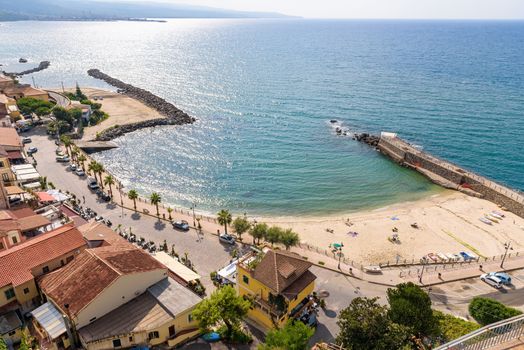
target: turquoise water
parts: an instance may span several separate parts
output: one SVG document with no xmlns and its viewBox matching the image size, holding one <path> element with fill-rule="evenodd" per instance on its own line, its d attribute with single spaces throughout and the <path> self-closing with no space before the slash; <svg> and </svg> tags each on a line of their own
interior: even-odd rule
<svg viewBox="0 0 524 350">
<path fill-rule="evenodd" d="M 507 22 L 248 20 L 174 20 L 167 23 L 39 23 L 35 22 L 3 23 L 0 27 L 0 62 L 14 68 L 19 57 L 52 61 L 52 68 L 34 75 L 37 85 L 49 86 L 72 85 L 77 81 L 82 85 L 108 87 L 103 83 L 89 78 L 85 72 L 93 67 L 164 97 L 199 119 L 195 125 L 142 130 L 118 139 L 119 149 L 102 153 L 96 156 L 127 185 L 145 194 L 158 190 L 166 202 L 189 206 L 194 201 L 200 210 L 214 211 L 224 207 L 239 212 L 266 215 L 307 215 L 330 214 L 386 205 L 398 201 L 421 198 L 437 190 L 420 176 L 395 165 L 367 147 L 335 135 L 328 119 L 338 119 L 350 130 L 378 132 L 382 130 L 394 131 L 428 151 L 513 187 L 524 190 L 524 22 Z"/>
</svg>

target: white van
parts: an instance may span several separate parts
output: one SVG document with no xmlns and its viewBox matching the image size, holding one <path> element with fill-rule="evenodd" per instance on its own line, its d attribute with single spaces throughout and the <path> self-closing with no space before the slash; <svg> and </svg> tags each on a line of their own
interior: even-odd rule
<svg viewBox="0 0 524 350">
<path fill-rule="evenodd" d="M 498 289 L 502 288 L 503 283 L 502 282 L 500 279 L 493 275 L 488 274 L 484 274 L 480 276 L 480 279 L 491 286 L 496 288 Z"/>
</svg>

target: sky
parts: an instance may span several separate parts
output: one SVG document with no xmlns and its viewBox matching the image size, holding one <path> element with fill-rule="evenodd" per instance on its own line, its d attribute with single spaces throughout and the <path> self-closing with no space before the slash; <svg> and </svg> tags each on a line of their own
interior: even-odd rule
<svg viewBox="0 0 524 350">
<path fill-rule="evenodd" d="M 193 5 L 200 5 L 238 10 L 279 12 L 285 14 L 313 18 L 398 18 L 451 19 L 524 19 L 524 0 L 160 0 L 165 2 L 182 3 Z"/>
</svg>

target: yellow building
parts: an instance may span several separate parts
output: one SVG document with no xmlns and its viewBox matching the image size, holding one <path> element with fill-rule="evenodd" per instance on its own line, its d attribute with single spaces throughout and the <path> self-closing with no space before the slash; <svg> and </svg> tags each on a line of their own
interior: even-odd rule
<svg viewBox="0 0 524 350">
<path fill-rule="evenodd" d="M 10 98 L 4 94 L 0 93 L 0 116 L 5 115 L 9 117 L 13 120 L 14 120 L 18 117 L 20 117 L 20 113 L 15 99 L 11 98 Z M 11 120 L 9 120 L 5 122 L 2 121 L 0 124 L 3 127 L 10 127 L 11 125 Z M 6 123 L 9 125 L 2 125 L 2 123 Z"/>
<path fill-rule="evenodd" d="M 5 186 L 10 186 L 14 184 L 16 180 L 14 175 L 11 169 L 9 158 L 8 159 L 9 155 L 7 152 L 4 148 L 5 147 L 0 146 L 0 180 L 4 185 Z"/>
<path fill-rule="evenodd" d="M 47 92 L 43 90 L 39 89 L 33 87 L 28 84 L 20 84 L 15 86 L 4 88 L 3 92 L 5 95 L 16 100 L 23 97 L 28 97 L 44 101 L 49 101 L 49 96 Z"/>
<path fill-rule="evenodd" d="M 43 277 L 39 285 L 48 301 L 32 313 L 35 327 L 39 333 L 38 338 L 46 340 L 51 344 L 50 348 L 68 347 L 71 337 L 85 349 L 92 350 L 164 345 L 171 347 L 178 345 L 199 334 L 198 326 L 191 316 L 191 312 L 202 299 L 169 277 L 167 268 L 148 254 L 130 244 L 114 244 L 86 250 L 70 264 L 52 274 Z M 61 315 L 67 315 L 66 321 Z"/>
<path fill-rule="evenodd" d="M 313 265 L 304 260 L 297 254 L 285 251 L 269 250 L 262 254 L 253 253 L 241 258 L 237 266 L 237 287 L 239 295 L 244 296 L 252 300 L 255 306 L 248 312 L 248 317 L 264 330 L 282 326 L 291 318 L 301 315 L 302 311 L 310 306 L 312 302 L 310 296 L 314 289 L 314 283 L 316 276 L 308 269 Z"/>
<path fill-rule="evenodd" d="M 23 242 L 11 248 L 0 252 L 0 310 L 5 311 L 18 311 L 22 314 L 40 304 L 40 296 L 35 282 L 35 278 L 57 269 L 72 260 L 85 246 L 85 242 L 81 234 L 76 228 L 67 225 Z M 14 343 L 19 340 L 16 335 L 11 339 Z"/>
<path fill-rule="evenodd" d="M 20 341 L 22 335 L 23 325 L 18 314 L 14 311 L 10 311 L 0 316 L 0 336 L 6 343 L 9 346 Z"/>
</svg>

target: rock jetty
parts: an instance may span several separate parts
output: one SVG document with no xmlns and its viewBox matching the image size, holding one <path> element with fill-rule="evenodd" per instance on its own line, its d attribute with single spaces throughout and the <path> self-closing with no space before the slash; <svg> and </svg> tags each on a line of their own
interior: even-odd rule
<svg viewBox="0 0 524 350">
<path fill-rule="evenodd" d="M 171 103 L 160 97 L 148 91 L 123 82 L 108 75 L 97 69 L 89 69 L 88 74 L 92 77 L 102 80 L 111 85 L 117 88 L 119 92 L 140 101 L 149 107 L 159 112 L 165 118 L 160 118 L 122 125 L 113 126 L 97 135 L 97 140 L 102 141 L 107 141 L 142 128 L 164 125 L 176 125 L 191 124 L 197 120 L 181 110 Z"/>
<path fill-rule="evenodd" d="M 362 142 L 369 145 L 373 147 L 377 147 L 380 140 L 380 137 L 375 135 L 373 135 L 366 133 L 362 133 L 360 134 L 355 134 L 354 137 L 356 141 Z"/>
<path fill-rule="evenodd" d="M 21 76 L 41 71 L 46 69 L 50 66 L 50 62 L 48 61 L 41 61 L 38 66 L 34 68 L 20 72 L 2 72 L 7 76 L 15 77 L 17 76 Z"/>
</svg>

